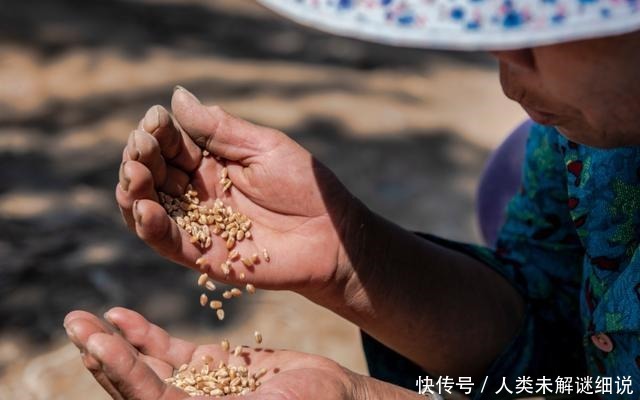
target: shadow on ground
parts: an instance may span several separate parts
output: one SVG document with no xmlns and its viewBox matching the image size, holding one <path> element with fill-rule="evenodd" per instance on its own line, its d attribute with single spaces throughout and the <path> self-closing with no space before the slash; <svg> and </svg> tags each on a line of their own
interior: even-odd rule
<svg viewBox="0 0 640 400">
<path fill-rule="evenodd" d="M 0 337 L 21 338 L 34 353 L 49 351 L 54 339 L 62 337 L 61 321 L 69 310 L 80 308 L 100 313 L 115 305 L 132 307 L 167 329 L 219 331 L 221 325 L 198 305 L 195 273 L 161 259 L 124 227 L 113 197 L 122 150 L 129 132 L 149 105 L 166 103 L 171 87 L 160 85 L 102 92 L 74 99 L 50 91 L 39 107 L 25 109 L 0 96 Z M 493 68 L 495 64 L 485 56 L 473 53 L 452 53 L 392 48 L 328 35 L 295 25 L 260 9 L 244 12 L 234 2 L 182 1 L 44 1 L 10 1 L 0 9 L 0 55 L 18 49 L 34 59 L 33 82 L 43 70 L 74 51 L 93 56 L 115 53 L 130 60 L 143 60 L 151 49 L 163 49 L 176 61 L 185 55 L 207 60 L 211 54 L 230 62 L 250 60 L 258 71 L 266 64 L 283 63 L 292 66 L 312 64 L 333 73 L 339 65 L 343 71 L 399 70 L 417 76 L 427 74 L 435 63 Z M 488 152 L 445 127 L 431 126 L 420 129 L 371 132 L 365 136 L 349 129 L 348 120 L 340 122 L 312 112 L 284 129 L 336 172 L 350 190 L 374 210 L 410 229 L 429 231 L 460 239 L 472 239 L 473 187 Z M 326 93 L 329 100 L 345 93 L 361 99 L 375 98 L 381 105 L 412 104 L 420 108 L 426 103 L 400 88 L 372 84 L 366 79 L 356 81 L 341 75 L 318 81 L 240 82 L 190 74 L 183 84 L 197 89 L 199 96 L 248 103 L 258 98 L 280 104 Z M 225 327 L 251 319 L 251 307 L 243 301 L 229 304 Z M 0 369 L 12 364 L 0 355 Z M 46 71 L 50 77 L 66 71 Z"/>
<path fill-rule="evenodd" d="M 114 147 L 107 157 L 90 157 L 81 162 L 37 152 L 18 154 L 7 152 L 0 154 L 0 182 L 6 182 L 0 190 L 5 193 L 14 191 L 18 197 L 47 199 L 52 203 L 39 213 L 0 217 L 0 250 L 4 265 L 0 272 L 0 319 L 4 328 L 39 342 L 57 334 L 64 314 L 75 307 L 102 312 L 107 306 L 120 305 L 134 308 L 167 328 L 183 323 L 216 330 L 216 323 L 196 302 L 199 293 L 193 282 L 194 273 L 163 260 L 125 229 L 113 199 L 112 189 L 116 186 L 120 152 Z M 464 184 L 481 166 L 487 152 L 464 142 L 448 132 L 417 132 L 396 137 L 376 135 L 375 139 L 353 137 L 329 120 L 312 119 L 290 130 L 292 136 L 332 168 L 351 190 L 376 211 L 416 229 L 428 229 L 432 221 L 458 220 L 470 216 L 448 215 L 448 210 L 473 209 L 472 201 Z M 73 200 L 84 192 L 89 201 Z M 239 313 L 229 310 L 230 322 Z M 97 155 L 104 150 L 101 146 L 93 150 Z M 6 185 L 18 179 L 19 185 Z M 431 228 L 444 229 L 434 224 Z M 72 205 L 59 205 L 67 201 Z"/>
<path fill-rule="evenodd" d="M 299 26 L 263 10 L 251 12 L 230 12 L 228 7 L 215 6 L 222 2 L 158 2 L 135 0 L 118 0 L 91 2 L 80 0 L 61 0 L 53 2 L 44 0 L 14 1 L 0 10 L 0 43 L 8 43 L 30 48 L 37 52 L 45 62 L 70 49 L 98 48 L 111 48 L 124 52 L 133 58 L 143 58 L 149 50 L 158 47 L 170 47 L 186 54 L 206 54 L 263 61 L 294 61 L 300 63 L 343 65 L 363 70 L 392 67 L 405 69 L 427 66 L 433 59 L 444 58 L 450 61 L 493 67 L 494 63 L 486 54 L 467 52 L 426 51 L 415 49 L 400 49 L 332 36 Z"/>
</svg>

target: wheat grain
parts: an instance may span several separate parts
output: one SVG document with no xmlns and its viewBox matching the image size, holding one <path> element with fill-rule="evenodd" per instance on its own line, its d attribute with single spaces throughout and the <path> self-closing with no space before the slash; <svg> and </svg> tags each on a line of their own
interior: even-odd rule
<svg viewBox="0 0 640 400">
<path fill-rule="evenodd" d="M 204 286 L 208 279 L 208 274 L 204 273 L 202 273 L 199 277 L 197 281 L 198 286 Z"/>
<path fill-rule="evenodd" d="M 204 364 L 199 370 L 194 367 L 190 368 L 185 364 L 170 377 L 165 379 L 164 381 L 186 392 L 188 396 L 192 397 L 199 396 L 205 396 L 222 397 L 232 395 L 245 395 L 257 389 L 261 383 L 258 379 L 265 375 L 267 370 L 263 368 L 256 373 L 252 374 L 245 366 L 236 366 L 228 365 L 221 361 L 219 365 L 215 368 L 211 366 L 213 359 L 209 356 L 203 357 Z"/>
</svg>

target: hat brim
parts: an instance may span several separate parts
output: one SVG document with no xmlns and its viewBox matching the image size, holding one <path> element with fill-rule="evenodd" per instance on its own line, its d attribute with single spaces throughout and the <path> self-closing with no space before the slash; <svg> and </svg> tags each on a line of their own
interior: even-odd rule
<svg viewBox="0 0 640 400">
<path fill-rule="evenodd" d="M 337 35 L 396 46 L 466 51 L 519 49 L 622 34 L 640 29 L 640 12 L 620 13 L 614 17 L 603 18 L 594 12 L 575 16 L 561 24 L 548 25 L 543 27 L 526 24 L 511 27 L 502 25 L 490 26 L 486 29 L 470 29 L 463 24 L 455 24 L 450 21 L 436 21 L 420 26 L 406 26 L 386 23 L 380 20 L 362 18 L 362 10 L 358 13 L 341 11 L 337 9 L 315 8 L 303 1 L 293 0 L 257 0 L 262 4 L 277 13 L 303 25 Z"/>
</svg>

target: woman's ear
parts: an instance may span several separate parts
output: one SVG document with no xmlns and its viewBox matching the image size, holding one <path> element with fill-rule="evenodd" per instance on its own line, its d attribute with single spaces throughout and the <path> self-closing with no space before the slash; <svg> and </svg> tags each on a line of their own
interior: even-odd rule
<svg viewBox="0 0 640 400">
<path fill-rule="evenodd" d="M 536 65 L 534 56 L 533 52 L 531 48 L 525 49 L 511 50 L 501 51 L 494 51 L 490 53 L 500 61 L 511 65 L 520 67 L 529 70 L 533 71 L 536 69 Z"/>
</svg>

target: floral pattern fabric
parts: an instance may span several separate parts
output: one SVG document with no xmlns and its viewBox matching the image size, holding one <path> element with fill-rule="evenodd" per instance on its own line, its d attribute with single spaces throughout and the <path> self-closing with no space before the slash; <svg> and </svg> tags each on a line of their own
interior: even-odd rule
<svg viewBox="0 0 640 400">
<path fill-rule="evenodd" d="M 640 390 L 640 146 L 603 150 L 576 144 L 561 136 L 554 128 L 533 124 L 528 141 L 521 189 L 508 205 L 506 221 L 502 229 L 495 249 L 452 242 L 432 237 L 428 239 L 470 255 L 488 265 L 512 283 L 525 298 L 527 305 L 525 320 L 519 333 L 487 373 L 489 379 L 484 393 L 475 392 L 475 399 L 490 398 L 502 382 L 502 376 L 514 388 L 517 377 L 570 377 L 609 377 L 613 379 L 630 378 L 633 395 L 612 393 L 600 396 L 606 399 L 638 399 Z M 364 343 L 371 374 L 409 388 L 409 381 L 398 380 L 398 376 L 426 374 L 412 364 L 365 335 Z M 603 334 L 611 347 L 604 349 L 591 338 Z"/>
</svg>

